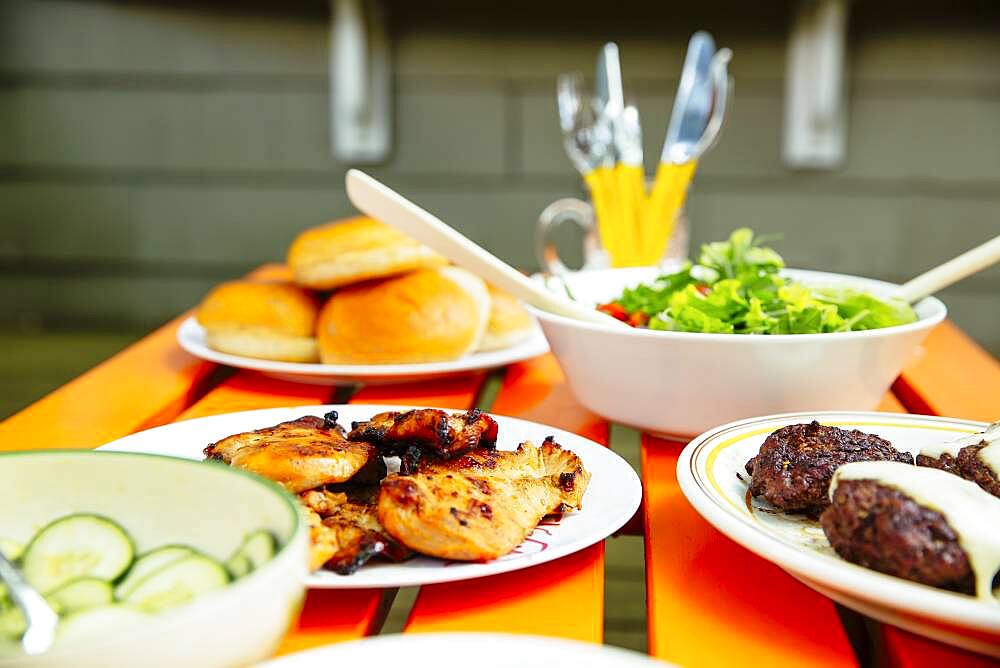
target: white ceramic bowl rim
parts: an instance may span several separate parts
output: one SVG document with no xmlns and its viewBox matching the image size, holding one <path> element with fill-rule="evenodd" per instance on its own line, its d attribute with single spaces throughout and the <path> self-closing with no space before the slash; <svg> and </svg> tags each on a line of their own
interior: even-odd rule
<svg viewBox="0 0 1000 668">
<path fill-rule="evenodd" d="M 249 579 L 254 578 L 277 564 L 279 560 L 291 547 L 297 534 L 304 529 L 304 521 L 295 501 L 288 492 L 274 482 L 246 471 L 211 461 L 200 461 L 154 453 L 54 448 L 0 452 L 0 458 L 9 458 L 29 456 L 61 455 L 75 457 L 94 457 L 128 459 L 149 459 L 162 460 L 195 466 L 210 466 L 224 475 L 239 475 L 266 489 L 288 509 L 292 519 L 290 536 L 270 560 L 265 565 L 243 577 L 230 582 L 227 586 L 217 591 L 208 593 L 191 604 L 221 606 L 225 594 L 231 594 Z M 167 632 L 182 619 L 188 604 L 156 614 L 157 633 Z M 113 644 L 115 638 L 103 636 L 86 643 L 86 650 Z M 47 658 L 69 655 L 85 647 L 81 646 L 62 649 L 57 648 L 43 656 Z M 5 663 L 19 658 L 13 657 L 0 657 L 0 665 L 14 665 Z"/>
<path fill-rule="evenodd" d="M 674 339 L 738 343 L 750 340 L 761 343 L 768 342 L 775 345 L 791 341 L 846 340 L 864 338 L 877 338 L 921 330 L 939 323 L 947 316 L 947 309 L 943 302 L 930 295 L 914 305 L 915 310 L 923 305 L 929 307 L 929 313 L 912 323 L 876 329 L 842 332 L 803 334 L 770 334 L 766 335 L 684 332 L 653 330 L 642 328 L 612 326 L 578 320 L 539 309 L 529 304 L 526 308 L 540 320 L 549 321 L 592 331 L 617 333 L 626 336 L 649 338 Z M 897 284 L 852 275 L 806 270 L 790 269 L 797 274 L 810 274 L 819 278 L 828 277 L 858 281 L 862 283 L 878 283 L 888 287 L 898 287 Z M 620 269 L 613 269 L 590 272 L 573 272 L 578 274 L 595 273 L 614 273 Z"/>
<path fill-rule="evenodd" d="M 219 471 L 244 477 L 267 489 L 282 502 L 289 511 L 292 518 L 292 528 L 291 535 L 295 535 L 301 527 L 303 520 L 296 502 L 287 491 L 275 482 L 247 471 L 210 460 L 198 461 L 186 458 L 154 453 L 120 451 L 110 450 L 54 448 L 48 449 L 21 450 L 0 452 L 0 458 L 7 458 L 25 456 L 64 455 L 86 457 L 98 456 L 108 458 L 113 457 L 143 459 L 154 459 L 203 466 L 213 466 Z M 290 541 L 286 541 L 275 554 L 271 562 L 284 552 Z"/>
</svg>

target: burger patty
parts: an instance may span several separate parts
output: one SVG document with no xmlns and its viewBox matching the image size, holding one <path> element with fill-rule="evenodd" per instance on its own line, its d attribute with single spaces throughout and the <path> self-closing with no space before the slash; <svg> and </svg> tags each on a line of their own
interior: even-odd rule
<svg viewBox="0 0 1000 668">
<path fill-rule="evenodd" d="M 773 506 L 787 512 L 799 512 L 816 517 L 829 505 L 828 491 L 834 472 L 844 463 L 887 460 L 913 464 L 913 455 L 896 450 L 888 440 L 856 430 L 845 430 L 813 423 L 789 425 L 778 430 L 767 437 L 756 456 L 748 461 L 745 468 L 751 479 L 750 490 L 752 495 L 761 496 Z"/>
<path fill-rule="evenodd" d="M 843 480 L 837 486 L 832 503 L 821 515 L 820 520 L 824 533 L 837 554 L 848 561 L 884 573 L 931 586 L 966 594 L 975 594 L 975 579 L 968 557 L 958 541 L 958 536 L 940 513 L 920 505 L 906 494 L 872 480 Z"/>
<path fill-rule="evenodd" d="M 977 484 L 984 490 L 996 497 L 1000 497 L 1000 480 L 990 467 L 980 458 L 979 452 L 988 445 L 986 442 L 961 448 L 956 457 L 946 452 L 938 458 L 920 454 L 916 458 L 917 465 L 939 469 L 952 473 Z"/>
</svg>

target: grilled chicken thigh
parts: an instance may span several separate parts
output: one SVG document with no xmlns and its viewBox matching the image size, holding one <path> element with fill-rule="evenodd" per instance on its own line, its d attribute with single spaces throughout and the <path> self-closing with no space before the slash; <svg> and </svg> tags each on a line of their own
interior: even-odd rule
<svg viewBox="0 0 1000 668">
<path fill-rule="evenodd" d="M 385 475 L 385 463 L 374 445 L 361 441 L 347 441 L 336 421 L 336 414 L 331 414 L 324 418 L 307 416 L 271 427 L 230 436 L 206 447 L 203 453 L 210 458 L 220 460 L 232 466 L 253 472 L 277 482 L 293 493 L 297 493 L 333 483 L 341 483 L 349 480 L 367 483 L 376 482 Z"/>
<path fill-rule="evenodd" d="M 312 571 L 325 566 L 342 575 L 349 575 L 375 556 L 392 561 L 400 561 L 412 555 L 410 551 L 388 536 L 376 518 L 374 502 L 349 497 L 346 493 L 323 490 L 310 490 L 299 495 L 300 502 L 306 507 L 311 536 L 310 564 Z"/>
<path fill-rule="evenodd" d="M 443 410 L 433 409 L 417 409 L 403 412 L 388 412 L 377 414 L 367 421 L 353 423 L 348 439 L 373 443 L 386 455 L 396 455 L 401 457 L 401 472 L 414 473 L 421 458 L 428 455 L 434 458 L 451 458 L 475 448 L 494 448 L 498 434 L 498 426 L 492 417 L 475 409 L 462 413 L 449 414 Z"/>
<path fill-rule="evenodd" d="M 539 447 L 524 442 L 516 451 L 499 451 L 480 447 L 452 460 L 425 462 L 415 474 L 392 474 L 382 482 L 377 505 L 378 519 L 389 534 L 405 546 L 427 555 L 448 559 L 468 561 L 494 559 L 510 552 L 527 538 L 545 515 L 566 509 L 579 509 L 590 477 L 577 456 L 554 443 L 550 437 Z"/>
</svg>

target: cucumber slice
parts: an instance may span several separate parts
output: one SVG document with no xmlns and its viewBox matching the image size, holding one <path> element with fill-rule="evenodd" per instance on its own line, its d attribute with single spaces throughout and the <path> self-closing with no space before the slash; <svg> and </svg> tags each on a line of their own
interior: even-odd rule
<svg viewBox="0 0 1000 668">
<path fill-rule="evenodd" d="M 229 573 L 222 564 L 204 555 L 194 554 L 176 561 L 145 577 L 132 588 L 124 602 L 145 612 L 156 612 L 187 603 L 202 593 L 223 587 L 230 581 Z"/>
<path fill-rule="evenodd" d="M 91 514 L 76 514 L 57 519 L 39 531 L 25 549 L 22 559 L 22 570 L 27 580 L 43 593 L 47 593 L 72 580 L 83 577 L 93 577 L 110 581 L 121 575 L 132 562 L 134 554 L 134 543 L 120 525 L 105 517 Z"/>
<path fill-rule="evenodd" d="M 183 545 L 168 545 L 147 552 L 137 558 L 122 580 L 115 589 L 115 599 L 124 600 L 135 586 L 147 576 L 180 559 L 196 552 L 193 548 Z"/>
<path fill-rule="evenodd" d="M 90 638 L 115 634 L 119 634 L 130 626 L 149 619 L 148 615 L 124 605 L 106 605 L 71 614 L 61 620 L 57 631 L 56 646 L 73 643 Z"/>
<path fill-rule="evenodd" d="M 70 614 L 90 608 L 112 604 L 113 598 L 112 587 L 107 581 L 95 578 L 86 577 L 73 580 L 61 586 L 52 592 L 46 597 L 49 603 L 60 609 L 62 613 Z"/>
<path fill-rule="evenodd" d="M 257 570 L 265 563 L 271 560 L 274 556 L 277 550 L 277 542 L 274 536 L 269 531 L 263 530 L 259 530 L 251 533 L 245 538 L 243 543 L 234 556 L 241 555 L 245 556 L 250 563 L 252 570 Z"/>
<path fill-rule="evenodd" d="M 233 579 L 237 579 L 246 576 L 253 570 L 253 566 L 247 556 L 240 552 L 236 552 L 226 563 L 226 567 Z"/>
<path fill-rule="evenodd" d="M 0 538 L 0 550 L 7 559 L 13 562 L 17 560 L 23 552 L 23 545 L 13 540 L 5 538 Z M 0 611 L 11 605 L 8 595 L 8 591 L 6 585 L 0 581 Z"/>
<path fill-rule="evenodd" d="M 15 561 L 20 558 L 24 550 L 24 546 L 20 543 L 11 539 L 5 538 L 0 538 L 0 550 L 8 560 Z"/>
</svg>

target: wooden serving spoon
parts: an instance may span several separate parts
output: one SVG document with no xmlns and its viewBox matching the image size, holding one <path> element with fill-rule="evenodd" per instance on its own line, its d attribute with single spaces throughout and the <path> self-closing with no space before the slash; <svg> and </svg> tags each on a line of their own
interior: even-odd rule
<svg viewBox="0 0 1000 668">
<path fill-rule="evenodd" d="M 349 199 L 360 211 L 393 227 L 422 243 L 455 263 L 539 309 L 582 321 L 619 327 L 629 326 L 601 312 L 551 292 L 525 276 L 436 217 L 372 177 L 356 169 L 350 169 L 346 176 L 346 188 Z"/>
<path fill-rule="evenodd" d="M 1000 261 L 1000 234 L 992 239 L 916 277 L 899 287 L 894 295 L 912 304 L 949 286 Z"/>
</svg>

